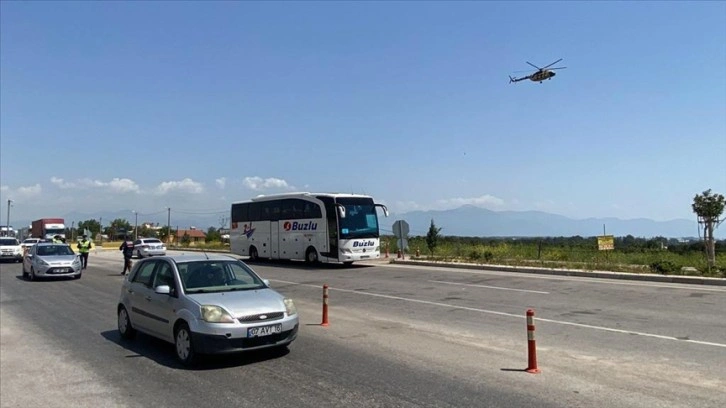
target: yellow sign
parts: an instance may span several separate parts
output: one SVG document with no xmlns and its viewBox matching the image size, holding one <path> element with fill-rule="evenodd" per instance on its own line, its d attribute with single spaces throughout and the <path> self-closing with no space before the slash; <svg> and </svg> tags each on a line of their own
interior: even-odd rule
<svg viewBox="0 0 726 408">
<path fill-rule="evenodd" d="M 604 236 L 599 236 L 597 237 L 598 245 L 598 249 L 601 250 L 614 250 L 614 236 L 610 235 L 606 235 Z"/>
</svg>

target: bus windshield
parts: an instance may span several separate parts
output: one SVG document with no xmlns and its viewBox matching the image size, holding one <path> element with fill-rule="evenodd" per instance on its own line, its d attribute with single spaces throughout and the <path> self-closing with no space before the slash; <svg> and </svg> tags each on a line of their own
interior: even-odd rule
<svg viewBox="0 0 726 408">
<path fill-rule="evenodd" d="M 375 238 L 379 238 L 379 229 L 376 208 L 371 198 L 342 198 L 338 197 L 336 202 L 345 207 L 346 218 L 339 218 L 340 230 L 340 239 Z"/>
</svg>

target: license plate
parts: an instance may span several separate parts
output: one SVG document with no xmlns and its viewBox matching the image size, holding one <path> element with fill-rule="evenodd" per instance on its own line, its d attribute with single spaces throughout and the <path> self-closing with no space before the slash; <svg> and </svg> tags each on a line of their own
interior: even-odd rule
<svg viewBox="0 0 726 408">
<path fill-rule="evenodd" d="M 55 271 L 55 273 L 67 273 L 69 272 L 69 268 L 56 268 Z"/>
<path fill-rule="evenodd" d="M 253 327 L 248 329 L 248 337 L 258 337 L 272 335 L 281 333 L 281 324 L 277 324 L 273 325 L 257 327 Z"/>
</svg>

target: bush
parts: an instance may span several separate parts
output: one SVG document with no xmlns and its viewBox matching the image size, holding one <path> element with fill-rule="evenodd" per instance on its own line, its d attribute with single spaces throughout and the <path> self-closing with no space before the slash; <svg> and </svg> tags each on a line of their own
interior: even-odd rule
<svg viewBox="0 0 726 408">
<path fill-rule="evenodd" d="M 471 251 L 468 256 L 469 259 L 475 261 L 480 259 L 481 255 L 479 251 L 475 249 Z"/>
<path fill-rule="evenodd" d="M 650 264 L 650 268 L 652 272 L 666 275 L 667 274 L 672 274 L 680 269 L 674 262 L 667 260 L 657 261 Z"/>
<path fill-rule="evenodd" d="M 494 257 L 494 255 L 492 252 L 487 250 L 483 254 L 484 259 L 486 262 L 490 262 Z"/>
</svg>

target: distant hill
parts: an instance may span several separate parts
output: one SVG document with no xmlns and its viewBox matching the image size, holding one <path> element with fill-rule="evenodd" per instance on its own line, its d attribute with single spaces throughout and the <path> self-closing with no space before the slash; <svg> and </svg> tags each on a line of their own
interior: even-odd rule
<svg viewBox="0 0 726 408">
<path fill-rule="evenodd" d="M 667 221 L 659 221 L 643 218 L 632 219 L 602 218 L 574 219 L 559 215 L 537 211 L 494 211 L 468 205 L 456 209 L 439 211 L 415 211 L 397 215 L 393 214 L 380 222 L 385 233 L 392 233 L 392 224 L 399 219 L 404 219 L 410 226 L 410 235 L 426 235 L 432 218 L 437 227 L 442 227 L 441 234 L 451 236 L 492 237 L 593 236 L 602 235 L 604 223 L 608 235 L 622 236 L 649 237 L 661 236 L 671 238 L 698 237 L 698 226 L 695 220 L 678 219 Z M 722 231 L 716 230 L 717 235 Z"/>
</svg>

